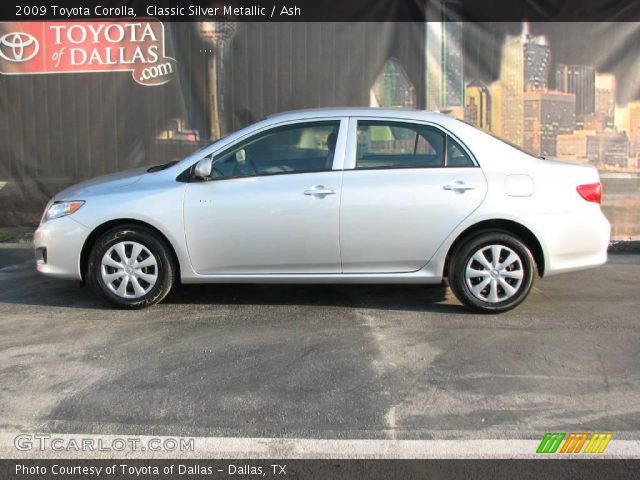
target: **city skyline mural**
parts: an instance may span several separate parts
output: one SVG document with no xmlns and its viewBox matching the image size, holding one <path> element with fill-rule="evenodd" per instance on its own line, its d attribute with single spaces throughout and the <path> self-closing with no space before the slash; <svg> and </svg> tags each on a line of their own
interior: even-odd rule
<svg viewBox="0 0 640 480">
<path fill-rule="evenodd" d="M 431 108 L 454 116 L 519 146 L 535 155 L 594 165 L 603 171 L 638 172 L 640 152 L 640 102 L 633 97 L 637 90 L 618 92 L 616 75 L 607 71 L 600 71 L 592 64 L 552 62 L 553 51 L 547 34 L 533 34 L 529 22 L 522 22 L 520 33 L 504 35 L 500 49 L 497 71 L 491 61 L 486 69 L 477 64 L 467 69 L 475 72 L 478 77 L 462 79 L 460 66 L 465 49 L 462 24 L 452 27 L 456 22 L 428 24 L 426 37 L 427 103 Z M 449 85 L 456 85 L 463 93 L 443 94 Z M 581 50 L 590 50 L 589 43 L 584 43 Z M 469 30 L 469 34 L 478 36 L 476 31 Z M 446 87 L 434 88 L 433 84 Z"/>
<path fill-rule="evenodd" d="M 637 24 L 587 23 L 525 23 L 499 24 L 428 23 L 426 30 L 426 105 L 468 122 L 537 156 L 593 165 L 599 170 L 605 191 L 603 209 L 612 223 L 612 239 L 640 239 L 640 58 L 635 52 L 640 51 L 640 37 Z M 458 102 L 459 95 L 445 95 L 450 85 L 463 89 L 464 102 Z"/>
<path fill-rule="evenodd" d="M 30 225 L 36 223 L 50 195 L 75 182 L 108 172 L 179 159 L 215 140 L 273 113 L 306 108 L 364 106 L 436 110 L 464 121 L 537 155 L 597 166 L 605 187 L 603 208 L 612 222 L 613 239 L 640 238 L 640 22 L 600 23 L 535 22 L 481 23 L 459 22 L 445 9 L 425 22 L 236 22 L 232 21 L 163 23 L 165 56 L 175 59 L 174 70 L 160 85 L 148 86 L 133 80 L 130 66 L 128 73 L 96 72 L 0 75 L 0 95 L 4 107 L 0 122 L 0 133 L 8 140 L 0 143 L 0 193 L 7 207 L 0 213 L 0 225 Z"/>
<path fill-rule="evenodd" d="M 208 73 L 224 79 L 227 86 L 214 94 L 212 102 L 220 105 L 210 119 L 211 125 L 220 125 L 220 133 L 227 133 L 245 125 L 248 120 L 291 108 L 311 108 L 321 106 L 364 106 L 425 109 L 444 113 L 468 122 L 535 155 L 594 165 L 606 172 L 640 172 L 640 58 L 633 54 L 634 47 L 640 49 L 640 29 L 617 24 L 533 23 L 528 22 L 485 24 L 450 21 L 428 22 L 422 24 L 325 24 L 319 28 L 298 25 L 239 24 L 240 36 L 218 52 L 226 51 L 227 65 L 218 63 Z M 301 48 L 308 53 L 309 42 L 317 37 L 327 40 L 314 50 L 329 58 L 331 72 L 327 75 L 327 65 L 320 69 L 333 88 L 326 90 L 307 83 L 298 84 L 295 77 L 302 72 L 314 77 L 317 66 L 307 64 L 283 73 L 289 84 L 285 98 L 278 99 L 270 108 L 264 92 L 257 105 L 246 101 L 257 91 L 239 92 L 234 64 L 264 60 L 264 46 L 272 44 L 277 61 L 294 62 Z M 354 47 L 365 54 L 359 58 L 332 56 L 337 45 L 355 43 Z M 446 11 L 438 18 L 448 20 Z M 366 44 L 359 44 L 356 38 L 365 39 Z M 241 120 L 238 112 L 244 112 L 245 122 Z M 260 51 L 253 52 L 257 42 Z"/>
</svg>

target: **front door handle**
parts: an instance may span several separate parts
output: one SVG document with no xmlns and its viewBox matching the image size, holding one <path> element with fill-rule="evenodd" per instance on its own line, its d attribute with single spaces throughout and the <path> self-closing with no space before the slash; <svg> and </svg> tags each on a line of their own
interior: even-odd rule
<svg viewBox="0 0 640 480">
<path fill-rule="evenodd" d="M 313 196 L 319 198 L 323 198 L 327 195 L 333 195 L 337 193 L 335 189 L 327 188 L 322 185 L 316 185 L 304 191 L 304 195 L 308 195 Z"/>
<path fill-rule="evenodd" d="M 463 181 L 455 181 L 451 183 L 443 186 L 443 189 L 446 190 L 450 191 L 454 191 L 458 193 L 463 193 L 468 190 L 473 190 L 476 188 L 473 186 L 465 184 Z"/>
</svg>

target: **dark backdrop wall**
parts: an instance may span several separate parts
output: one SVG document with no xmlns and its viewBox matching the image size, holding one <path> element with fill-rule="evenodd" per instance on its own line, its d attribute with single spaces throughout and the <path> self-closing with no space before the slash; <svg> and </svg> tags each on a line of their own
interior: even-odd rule
<svg viewBox="0 0 640 480">
<path fill-rule="evenodd" d="M 269 114 L 292 109 L 327 106 L 369 105 L 369 90 L 388 58 L 395 57 L 404 65 L 416 86 L 417 106 L 424 106 L 424 52 L 422 44 L 423 29 L 421 24 L 338 23 L 240 23 L 233 26 L 233 37 L 226 45 L 203 40 L 199 25 L 194 23 L 167 23 L 167 54 L 178 59 L 178 76 L 165 85 L 149 87 L 135 83 L 126 72 L 37 75 L 0 75 L 0 181 L 7 182 L 0 192 L 0 225 L 31 225 L 36 223 L 48 198 L 58 190 L 80 180 L 141 165 L 161 163 L 182 157 L 211 141 L 213 123 L 218 122 L 218 135 L 229 133 Z M 188 140 L 172 132 L 174 140 L 156 138 L 160 132 L 173 128 L 175 119 L 180 120 L 179 130 L 196 130 L 198 141 Z M 216 112 L 211 109 L 212 87 L 217 90 L 219 106 Z M 217 84 L 211 85 L 212 61 L 217 65 Z"/>
</svg>

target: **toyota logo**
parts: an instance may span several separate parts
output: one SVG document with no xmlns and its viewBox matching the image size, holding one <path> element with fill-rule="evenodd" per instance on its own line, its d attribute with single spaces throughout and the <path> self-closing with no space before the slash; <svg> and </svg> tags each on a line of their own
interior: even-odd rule
<svg viewBox="0 0 640 480">
<path fill-rule="evenodd" d="M 22 32 L 11 32 L 0 37 L 0 57 L 9 62 L 25 62 L 30 60 L 36 56 L 39 50 L 39 44 L 37 40 L 33 35 Z"/>
</svg>

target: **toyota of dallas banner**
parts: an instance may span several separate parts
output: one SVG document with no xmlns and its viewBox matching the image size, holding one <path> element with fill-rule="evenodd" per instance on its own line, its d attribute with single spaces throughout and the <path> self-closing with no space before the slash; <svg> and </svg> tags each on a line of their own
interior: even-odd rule
<svg viewBox="0 0 640 480">
<path fill-rule="evenodd" d="M 163 23 L 153 19 L 145 19 L 136 21 L 93 21 L 73 23 L 67 22 L 6 22 L 1 25 L 3 33 L 0 37 L 0 72 L 4 74 L 48 74 L 115 71 L 130 71 L 135 81 L 142 85 L 161 85 L 171 80 L 175 75 L 176 70 L 175 59 L 165 56 L 165 36 Z"/>
</svg>

